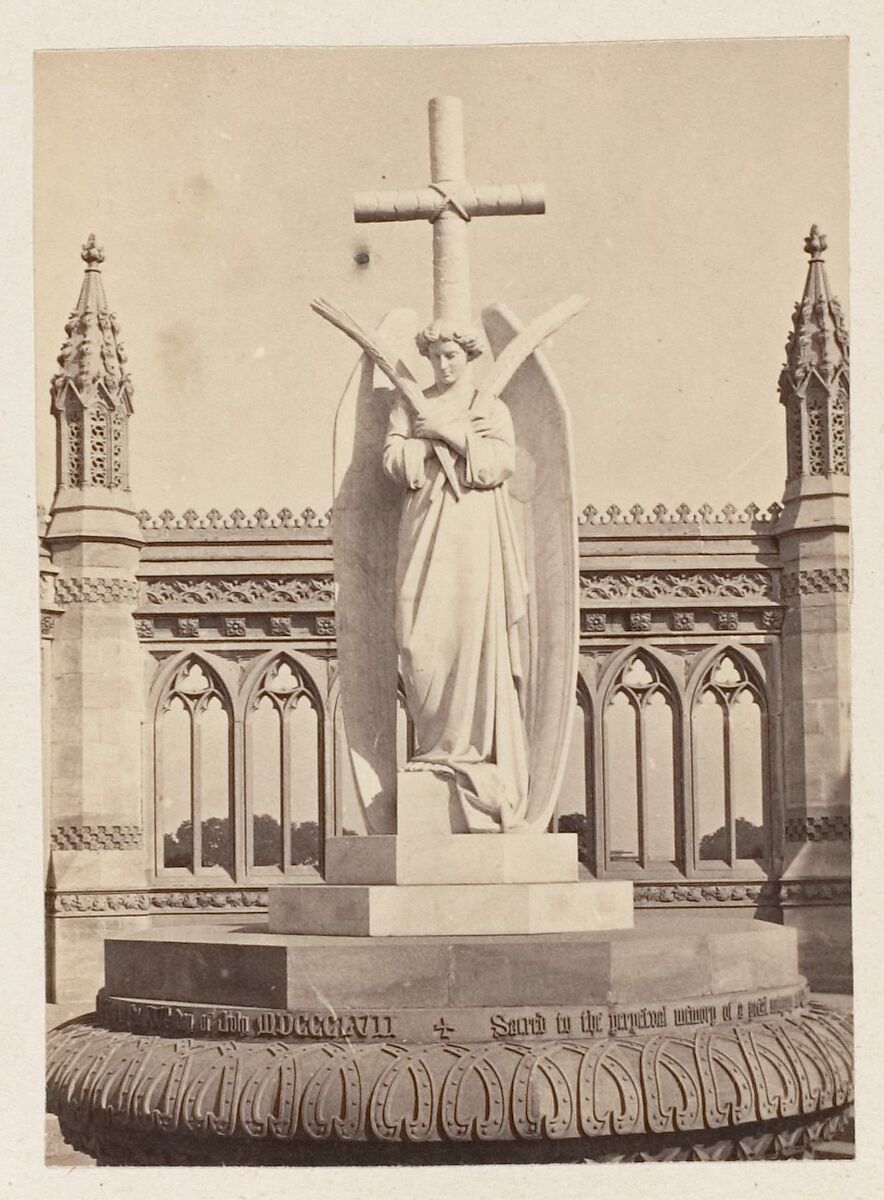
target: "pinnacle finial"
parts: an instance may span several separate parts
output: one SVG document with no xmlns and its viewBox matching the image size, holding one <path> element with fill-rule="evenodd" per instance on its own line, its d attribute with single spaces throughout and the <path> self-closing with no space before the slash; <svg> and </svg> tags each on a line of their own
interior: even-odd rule
<svg viewBox="0 0 884 1200">
<path fill-rule="evenodd" d="M 90 232 L 87 242 L 81 247 L 81 256 L 88 268 L 94 268 L 104 262 L 104 254 L 103 249 L 97 246 L 95 234 Z"/>
<path fill-rule="evenodd" d="M 810 257 L 811 262 L 823 261 L 822 256 L 827 247 L 827 240 L 826 235 L 820 232 L 818 227 L 815 223 L 811 228 L 809 236 L 804 239 L 804 247 L 805 251 Z"/>
</svg>

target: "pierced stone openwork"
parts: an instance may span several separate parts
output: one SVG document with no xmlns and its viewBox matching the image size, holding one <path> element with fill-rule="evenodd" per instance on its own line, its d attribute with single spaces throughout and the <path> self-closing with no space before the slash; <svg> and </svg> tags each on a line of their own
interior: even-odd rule
<svg viewBox="0 0 884 1200">
<path fill-rule="evenodd" d="M 606 701 L 603 721 L 605 789 L 606 867 L 630 864 L 646 870 L 652 862 L 673 863 L 676 856 L 677 833 L 676 798 L 678 792 L 677 717 L 672 685 L 652 657 L 636 653 L 621 669 Z"/>
<path fill-rule="evenodd" d="M 84 483 L 84 410 L 79 401 L 70 395 L 65 403 L 64 422 L 67 437 L 62 440 L 66 443 L 67 454 L 63 456 L 64 470 L 63 482 L 70 487 L 81 487 Z"/>
<path fill-rule="evenodd" d="M 286 872 L 294 867 L 319 867 L 322 829 L 323 756 L 322 711 L 311 684 L 296 663 L 285 657 L 274 660 L 261 676 L 247 708 L 245 738 L 246 861 L 248 871 L 270 869 Z"/>
<path fill-rule="evenodd" d="M 708 669 L 697 693 L 692 716 L 693 749 L 695 854 L 699 865 L 724 864 L 733 868 L 739 860 L 754 860 L 763 867 L 768 859 L 767 815 L 769 782 L 768 778 L 767 713 L 763 694 L 740 656 L 724 653 Z"/>
<path fill-rule="evenodd" d="M 808 469 L 810 475 L 823 475 L 826 470 L 825 437 L 825 399 L 821 396 L 815 394 L 807 397 L 806 404 L 807 422 L 808 458 Z"/>
<path fill-rule="evenodd" d="M 849 411 L 846 396 L 842 393 L 838 393 L 832 403 L 831 428 L 831 468 L 834 473 L 849 474 Z"/>
<path fill-rule="evenodd" d="M 109 422 L 110 448 L 107 483 L 109 487 L 117 488 L 126 486 L 125 470 L 126 458 L 124 451 L 124 444 L 126 424 L 122 414 L 118 411 L 114 411 L 110 416 Z"/>
<path fill-rule="evenodd" d="M 90 482 L 97 486 L 108 486 L 109 450 L 109 411 L 104 403 L 97 403 L 89 411 L 89 438 Z"/>
<path fill-rule="evenodd" d="M 787 410 L 787 439 L 788 479 L 798 478 L 803 473 L 803 443 L 800 402 L 792 399 Z"/>
</svg>

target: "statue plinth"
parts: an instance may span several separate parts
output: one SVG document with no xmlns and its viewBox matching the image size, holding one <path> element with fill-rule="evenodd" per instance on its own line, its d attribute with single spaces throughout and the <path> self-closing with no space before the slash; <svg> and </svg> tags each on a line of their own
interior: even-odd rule
<svg viewBox="0 0 884 1200">
<path fill-rule="evenodd" d="M 492 821 L 487 834 L 466 831 L 466 819 L 450 777 L 427 768 L 398 772 L 397 834 L 330 838 L 326 846 L 325 887 L 284 883 L 269 887 L 269 931 L 276 933 L 365 937 L 552 934 L 631 928 L 634 923 L 631 882 L 578 880 L 578 847 L 576 834 L 522 833 L 502 834 Z"/>
</svg>

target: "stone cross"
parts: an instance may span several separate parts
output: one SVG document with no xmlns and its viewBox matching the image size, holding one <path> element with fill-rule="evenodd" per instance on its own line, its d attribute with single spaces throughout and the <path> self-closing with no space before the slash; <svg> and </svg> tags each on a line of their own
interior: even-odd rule
<svg viewBox="0 0 884 1200">
<path fill-rule="evenodd" d="M 474 216 L 532 215 L 545 212 L 543 184 L 474 186 L 466 181 L 463 135 L 462 103 L 458 97 L 443 96 L 431 99 L 429 103 L 431 182 L 426 188 L 406 191 L 364 192 L 354 194 L 354 219 L 358 223 L 428 219 L 433 226 L 434 318 L 464 325 L 471 323 L 470 279 L 466 227 Z"/>
</svg>

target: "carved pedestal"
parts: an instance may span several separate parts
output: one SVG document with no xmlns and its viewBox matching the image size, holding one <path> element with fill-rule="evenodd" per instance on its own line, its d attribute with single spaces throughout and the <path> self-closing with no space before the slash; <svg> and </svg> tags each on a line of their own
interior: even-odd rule
<svg viewBox="0 0 884 1200">
<path fill-rule="evenodd" d="M 797 968 L 795 932 L 759 922 L 735 921 L 726 925 L 675 917 L 668 932 L 640 930 L 538 937 L 343 938 L 292 936 L 219 928 L 205 935 L 186 928 L 107 940 L 106 979 L 95 1016 L 64 1025 L 49 1036 L 48 1097 L 67 1140 L 106 1163 L 268 1164 L 551 1159 L 645 1160 L 805 1156 L 844 1121 L 853 1094 L 850 1020 L 810 1002 Z"/>
</svg>

